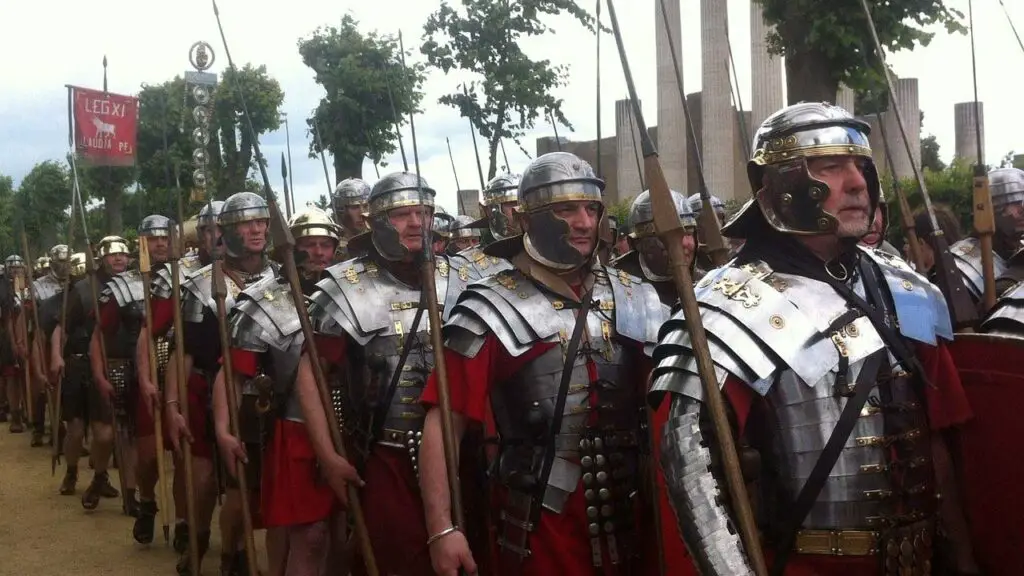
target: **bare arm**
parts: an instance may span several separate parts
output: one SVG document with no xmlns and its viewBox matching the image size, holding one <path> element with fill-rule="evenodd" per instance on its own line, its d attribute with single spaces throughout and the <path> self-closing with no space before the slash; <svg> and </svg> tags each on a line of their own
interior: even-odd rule
<svg viewBox="0 0 1024 576">
<path fill-rule="evenodd" d="M 105 368 L 105 359 L 102 353 L 102 348 L 100 342 L 102 331 L 97 324 L 92 333 L 89 347 L 90 353 L 89 355 L 90 365 L 94 381 L 99 382 L 106 382 L 107 378 Z"/>
<path fill-rule="evenodd" d="M 136 345 L 136 359 L 137 372 L 140 385 L 156 385 L 150 381 L 150 375 L 148 339 L 148 333 L 149 327 L 144 323 L 140 332 Z"/>
<path fill-rule="evenodd" d="M 442 436 L 441 413 L 439 407 L 432 407 L 426 415 L 420 452 L 420 486 L 423 499 L 428 534 L 436 534 L 454 525 L 451 515 L 451 507 L 450 488 L 447 474 Z M 456 437 L 455 456 L 457 462 L 459 458 L 459 443 L 465 431 L 465 417 L 456 413 L 452 414 Z"/>
<path fill-rule="evenodd" d="M 60 375 L 59 373 L 63 366 L 63 331 L 62 326 L 58 324 L 54 329 L 50 338 L 50 361 L 49 366 L 51 371 L 50 376 L 55 382 Z"/>
<path fill-rule="evenodd" d="M 213 402 L 213 411 L 215 430 L 217 437 L 231 436 L 230 423 L 230 419 L 227 394 L 223 367 L 218 371 L 214 381 L 212 398 Z"/>
</svg>

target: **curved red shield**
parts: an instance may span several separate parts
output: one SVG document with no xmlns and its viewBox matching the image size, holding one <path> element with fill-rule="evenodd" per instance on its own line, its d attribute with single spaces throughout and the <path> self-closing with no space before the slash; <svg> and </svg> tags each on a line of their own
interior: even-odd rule
<svg viewBox="0 0 1024 576">
<path fill-rule="evenodd" d="M 955 362 L 975 417 L 962 426 L 962 473 L 968 518 L 976 554 L 986 573 L 994 575 L 1024 575 L 1024 500 L 1018 493 L 1024 480 L 1024 464 L 1019 443 L 1024 437 L 1024 339 L 980 334 L 957 334 L 955 341 L 947 347 Z"/>
</svg>

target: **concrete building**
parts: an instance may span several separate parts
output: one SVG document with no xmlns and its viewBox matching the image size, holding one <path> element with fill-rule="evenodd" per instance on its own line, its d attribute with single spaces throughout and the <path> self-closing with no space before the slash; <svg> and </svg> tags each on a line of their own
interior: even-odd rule
<svg viewBox="0 0 1024 576">
<path fill-rule="evenodd" d="M 662 140 L 659 144 L 659 154 L 664 174 L 670 188 L 677 189 L 684 187 L 687 180 L 687 151 L 686 120 L 678 88 L 668 35 L 666 31 L 666 18 L 677 62 L 682 68 L 680 0 L 664 0 L 665 10 L 665 18 L 662 17 L 660 6 L 656 7 L 655 32 L 657 79 L 657 125 L 661 128 Z"/>
<path fill-rule="evenodd" d="M 978 129 L 980 129 L 982 155 L 985 156 L 984 139 L 984 111 L 983 102 L 978 102 L 975 108 L 975 101 L 958 103 L 954 104 L 955 157 L 963 159 L 973 164 L 978 161 Z M 978 118 L 976 123 L 976 108 Z"/>
<path fill-rule="evenodd" d="M 756 134 L 756 129 L 769 115 L 782 108 L 784 102 L 783 63 L 781 58 L 769 54 L 766 36 L 773 30 L 764 22 L 761 5 L 756 2 L 750 1 L 751 51 L 751 90 L 752 94 L 750 135 Z"/>
<path fill-rule="evenodd" d="M 702 140 L 704 148 L 713 152 L 703 156 L 706 182 L 711 190 L 732 190 L 734 186 L 735 162 L 736 116 L 732 105 L 729 72 L 725 64 L 728 58 L 727 27 L 727 0 L 701 0 L 702 84 Z"/>
<path fill-rule="evenodd" d="M 852 88 L 844 85 L 840 84 L 834 104 L 846 110 L 852 114 L 855 114 L 855 94 Z"/>
</svg>

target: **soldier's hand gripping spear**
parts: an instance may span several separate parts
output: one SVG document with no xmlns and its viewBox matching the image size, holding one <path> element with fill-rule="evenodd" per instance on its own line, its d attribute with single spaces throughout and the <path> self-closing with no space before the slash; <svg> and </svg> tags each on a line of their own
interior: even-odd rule
<svg viewBox="0 0 1024 576">
<path fill-rule="evenodd" d="M 644 159 L 645 175 L 649 187 L 656 231 L 669 254 L 673 279 L 683 307 L 683 312 L 703 388 L 703 400 L 710 414 L 717 439 L 720 443 L 722 462 L 745 550 L 757 575 L 766 576 L 768 572 L 742 474 L 735 444 L 717 379 L 693 286 L 692 276 L 682 247 L 682 240 L 686 233 L 678 216 L 653 143 L 649 137 L 637 96 L 616 15 L 613 0 L 607 0 L 608 9 L 635 117 L 639 126 Z M 714 215 L 706 196 L 703 213 Z"/>
<path fill-rule="evenodd" d="M 156 345 L 152 332 L 153 314 L 151 288 L 152 271 L 148 248 L 148 242 L 146 238 L 139 238 L 139 264 L 142 277 L 146 324 L 144 328 L 148 354 L 149 379 L 153 386 L 158 386 L 158 362 L 156 356 Z M 166 471 L 164 457 L 162 396 L 158 395 L 152 402 L 150 408 L 154 425 L 158 480 L 158 509 L 165 542 L 169 542 L 169 525 L 167 517 L 168 500 L 167 496 Z"/>
<path fill-rule="evenodd" d="M 254 154 L 263 182 L 265 198 L 271 215 L 270 234 L 281 261 L 306 344 L 305 348 L 320 400 L 325 412 L 334 450 L 339 456 L 347 460 L 347 450 L 342 437 L 340 424 L 333 409 L 329 389 L 315 341 L 315 336 L 307 310 L 294 255 L 295 241 L 284 219 L 271 187 L 264 160 L 260 150 L 258 137 L 253 126 L 243 94 L 239 89 L 237 93 L 243 109 L 243 116 L 252 141 Z M 367 529 L 358 491 L 352 484 L 348 484 L 348 510 L 353 519 L 355 534 L 358 540 L 368 576 L 378 576 L 378 571 Z M 232 71 L 236 72 L 226 40 L 215 0 L 211 0 L 229 67 Z M 227 376 L 231 374 L 226 363 L 224 369 Z M 230 357 L 225 347 L 225 359 Z M 255 566 L 255 562 L 250 562 L 250 566 Z"/>
</svg>

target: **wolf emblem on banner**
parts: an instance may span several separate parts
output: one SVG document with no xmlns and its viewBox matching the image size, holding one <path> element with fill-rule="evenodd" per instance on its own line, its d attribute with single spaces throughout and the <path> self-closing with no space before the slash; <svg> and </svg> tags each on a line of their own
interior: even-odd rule
<svg viewBox="0 0 1024 576">
<path fill-rule="evenodd" d="M 1019 360 L 1024 356 L 1024 339 L 987 334 L 958 334 L 949 347 L 975 417 L 961 428 L 961 469 L 966 509 L 975 551 L 984 573 L 996 576 L 1024 575 L 1024 556 L 1019 552 L 1024 546 L 1024 501 L 1009 496 L 1017 491 L 1024 474 L 1024 464 L 1014 447 L 1014 439 L 1024 438 L 1024 421 L 1019 414 L 1024 402 L 1024 371 Z"/>
</svg>

